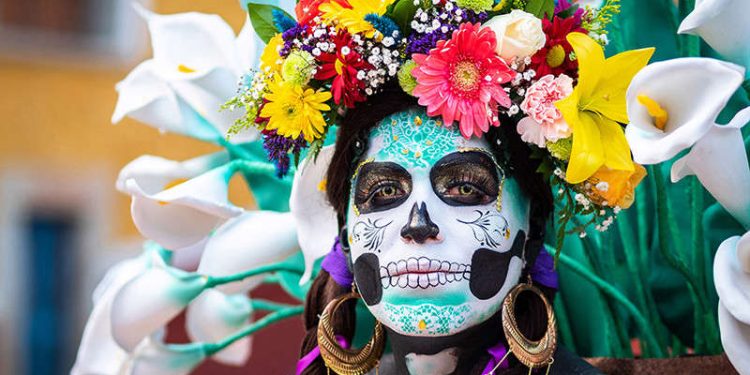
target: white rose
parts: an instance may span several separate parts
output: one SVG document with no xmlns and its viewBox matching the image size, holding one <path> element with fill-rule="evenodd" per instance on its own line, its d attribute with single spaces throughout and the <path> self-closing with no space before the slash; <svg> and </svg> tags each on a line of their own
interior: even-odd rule
<svg viewBox="0 0 750 375">
<path fill-rule="evenodd" d="M 545 45 L 546 39 L 542 26 L 541 20 L 533 15 L 521 10 L 513 10 L 511 13 L 495 16 L 484 24 L 483 27 L 488 27 L 495 32 L 497 40 L 496 53 L 502 58 L 508 61 L 515 57 L 523 58 L 532 55 Z"/>
</svg>

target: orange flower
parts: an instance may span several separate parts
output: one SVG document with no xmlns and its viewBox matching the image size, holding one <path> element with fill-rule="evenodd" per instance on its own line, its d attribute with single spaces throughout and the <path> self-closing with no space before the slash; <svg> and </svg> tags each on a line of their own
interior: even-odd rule
<svg viewBox="0 0 750 375">
<path fill-rule="evenodd" d="M 591 186 L 588 196 L 594 203 L 601 204 L 605 201 L 611 206 L 618 206 L 624 209 L 632 205 L 634 198 L 634 191 L 636 187 L 647 174 L 645 168 L 638 164 L 634 163 L 635 171 L 613 170 L 603 166 L 592 175 L 587 181 Z"/>
</svg>

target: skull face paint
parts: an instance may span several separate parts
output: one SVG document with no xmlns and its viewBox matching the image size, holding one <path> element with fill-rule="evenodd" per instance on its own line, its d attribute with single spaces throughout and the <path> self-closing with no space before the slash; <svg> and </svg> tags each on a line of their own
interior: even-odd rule
<svg viewBox="0 0 750 375">
<path fill-rule="evenodd" d="M 419 108 L 390 115 L 374 128 L 370 136 L 369 149 L 353 175 L 347 220 L 347 228 L 355 279 L 360 293 L 376 319 L 398 333 L 414 336 L 449 336 L 481 323 L 498 312 L 506 294 L 519 280 L 523 266 L 523 252 L 529 220 L 529 202 L 516 183 L 499 167 L 485 139 L 464 139 L 456 127 L 448 128 Z"/>
</svg>

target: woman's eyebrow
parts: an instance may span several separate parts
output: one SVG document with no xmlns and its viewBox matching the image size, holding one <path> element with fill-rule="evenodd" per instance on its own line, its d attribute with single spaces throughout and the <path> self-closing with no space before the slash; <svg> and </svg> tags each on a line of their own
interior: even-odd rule
<svg viewBox="0 0 750 375">
<path fill-rule="evenodd" d="M 483 152 L 475 151 L 458 151 L 447 155 L 440 159 L 432 168 L 434 170 L 439 170 L 456 166 L 470 164 L 479 166 L 494 171 L 495 168 L 499 168 L 492 158 L 491 158 Z"/>
<path fill-rule="evenodd" d="M 375 161 L 364 164 L 360 169 L 359 172 L 359 178 L 365 177 L 370 174 L 387 175 L 398 177 L 410 177 L 409 172 L 405 168 L 398 164 L 393 162 L 380 162 Z"/>
</svg>

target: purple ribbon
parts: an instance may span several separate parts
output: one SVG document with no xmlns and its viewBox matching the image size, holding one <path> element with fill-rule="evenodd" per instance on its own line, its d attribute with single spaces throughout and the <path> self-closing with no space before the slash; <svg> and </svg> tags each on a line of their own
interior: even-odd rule
<svg viewBox="0 0 750 375">
<path fill-rule="evenodd" d="M 353 275 L 348 267 L 346 254 L 344 253 L 340 243 L 338 235 L 335 240 L 332 248 L 321 263 L 321 267 L 328 272 L 331 277 L 340 285 L 344 287 L 350 287 L 353 283 Z M 295 374 L 299 375 L 313 362 L 320 356 L 320 348 L 316 345 L 311 351 L 304 356 L 298 361 Z M 343 336 L 336 335 L 336 340 L 342 347 L 349 348 L 350 344 Z"/>
<path fill-rule="evenodd" d="M 483 375 L 490 374 L 495 368 L 500 361 L 507 353 L 507 349 L 503 342 L 499 342 L 498 344 L 487 349 L 488 354 L 490 354 L 491 358 L 482 372 Z M 507 357 L 500 365 L 498 368 L 506 369 L 509 367 Z"/>
<path fill-rule="evenodd" d="M 349 287 L 353 284 L 354 278 L 348 267 L 346 254 L 343 252 L 338 235 L 330 252 L 326 256 L 322 262 L 321 267 L 328 272 L 333 279 L 340 285 L 344 287 Z"/>
<path fill-rule="evenodd" d="M 554 258 L 542 247 L 537 257 L 534 264 L 530 269 L 529 273 L 534 283 L 537 283 L 553 289 L 558 289 L 558 275 L 554 268 Z"/>
<path fill-rule="evenodd" d="M 295 375 L 299 375 L 313 362 L 320 356 L 320 350 L 318 346 L 315 346 L 312 350 L 300 359 L 297 364 Z M 343 347 L 348 349 L 349 345 L 348 341 L 342 336 L 336 335 L 336 339 L 339 344 Z"/>
</svg>

